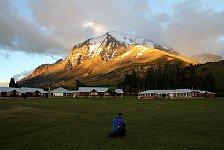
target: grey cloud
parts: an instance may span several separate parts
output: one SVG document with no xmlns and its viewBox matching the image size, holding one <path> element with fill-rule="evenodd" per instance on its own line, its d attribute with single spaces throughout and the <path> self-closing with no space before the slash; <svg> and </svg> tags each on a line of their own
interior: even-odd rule
<svg viewBox="0 0 224 150">
<path fill-rule="evenodd" d="M 90 37 L 95 36 L 93 30 L 86 28 L 82 28 L 83 24 L 90 21 L 99 24 L 103 24 L 111 30 L 118 30 L 123 32 L 127 32 L 134 29 L 134 27 L 136 31 L 136 26 L 138 26 L 140 21 L 144 22 L 143 16 L 143 12 L 147 10 L 147 5 L 145 0 L 138 1 L 134 0 L 127 1 L 119 0 L 110 1 L 100 0 L 95 1 L 89 0 L 76 1 L 66 0 L 58 0 L 56 4 L 54 0 L 48 0 L 47 2 L 44 0 L 40 0 L 35 3 L 30 4 L 33 11 L 35 19 L 44 26 L 54 26 L 56 30 L 54 33 L 63 37 L 67 40 L 74 44 L 74 42 L 80 42 L 80 39 L 85 39 Z"/>
<path fill-rule="evenodd" d="M 212 9 L 201 7 L 201 1 L 195 1 L 191 0 L 175 4 L 172 10 L 172 15 L 164 13 L 157 14 L 153 14 L 149 5 L 146 0 L 131 0 L 127 1 L 121 0 L 115 0 L 111 1 L 103 0 L 56 0 L 47 0 L 29 1 L 28 6 L 32 13 L 33 18 L 33 22 L 28 20 L 14 12 L 10 7 L 8 1 L 2 0 L 0 3 L 0 47 L 2 48 L 14 50 L 21 50 L 30 53 L 34 53 L 61 54 L 68 53 L 73 46 L 86 39 L 95 36 L 94 28 L 83 28 L 83 24 L 90 22 L 92 22 L 106 26 L 108 30 L 115 30 L 119 32 L 129 33 L 133 33 L 139 37 L 148 38 L 156 42 L 167 45 L 186 55 L 196 51 L 200 53 L 212 51 L 224 55 L 223 50 L 224 46 L 222 40 L 217 41 L 217 38 L 224 35 L 223 27 L 224 23 L 223 17 L 224 11 L 220 12 L 216 12 Z"/>
<path fill-rule="evenodd" d="M 13 78 L 17 81 L 26 76 L 30 74 L 33 70 L 25 70 L 13 76 Z"/>
<path fill-rule="evenodd" d="M 1 26 L 0 35 L 0 48 L 5 49 L 19 51 L 24 51 L 28 53 L 48 53 L 57 54 L 61 52 L 59 51 L 65 48 L 63 44 L 63 40 L 61 38 L 47 32 L 45 32 L 41 31 L 40 26 L 37 25 L 30 22 L 24 17 L 19 15 L 16 11 L 12 10 L 11 9 L 9 1 L 3 0 L 0 4 L 0 28 Z"/>
<path fill-rule="evenodd" d="M 164 36 L 166 36 L 166 43 L 172 47 L 187 55 L 194 53 L 202 53 L 210 51 L 214 51 L 220 55 L 224 55 L 224 47 L 220 46 L 221 42 L 215 42 L 219 37 L 224 35 L 224 19 L 223 21 L 224 15 L 224 11 L 220 12 L 216 12 L 212 9 L 204 8 L 200 5 L 199 1 L 189 1 L 176 5 L 174 15 L 170 21 L 168 26 L 166 32 L 164 32 Z"/>
</svg>

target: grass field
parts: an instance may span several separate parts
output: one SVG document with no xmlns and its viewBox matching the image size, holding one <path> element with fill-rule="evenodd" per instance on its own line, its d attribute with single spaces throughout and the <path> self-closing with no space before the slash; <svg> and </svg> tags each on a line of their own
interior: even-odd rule
<svg viewBox="0 0 224 150">
<path fill-rule="evenodd" d="M 133 150 L 154 149 L 175 150 L 186 149 L 219 150 L 224 149 L 224 98 L 220 98 L 197 100 L 175 100 L 139 101 L 135 98 L 117 99 L 84 99 L 48 99 L 4 100 L 0 99 L 0 150 L 14 150 L 12 149 L 26 150 L 30 149 L 35 150 L 86 150 L 123 149 Z M 116 116 L 117 112 L 123 112 L 127 123 L 128 132 L 124 138 L 108 138 L 108 134 L 111 130 L 111 125 L 112 119 Z M 156 103 L 161 107 L 156 109 Z"/>
</svg>

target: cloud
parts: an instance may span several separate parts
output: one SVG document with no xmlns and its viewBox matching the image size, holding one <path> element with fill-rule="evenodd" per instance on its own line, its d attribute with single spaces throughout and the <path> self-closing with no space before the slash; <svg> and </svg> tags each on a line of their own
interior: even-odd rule
<svg viewBox="0 0 224 150">
<path fill-rule="evenodd" d="M 22 51 L 33 54 L 43 54 L 54 55 L 67 54 L 73 46 L 91 37 L 103 34 L 109 30 L 113 30 L 125 33 L 134 34 L 143 38 L 148 38 L 156 42 L 167 45 L 186 55 L 188 55 L 194 52 L 199 53 L 208 52 L 220 54 L 224 57 L 224 44 L 220 37 L 224 36 L 224 18 L 224 10 L 219 8 L 218 11 L 199 0 L 178 1 L 169 2 L 168 8 L 161 8 L 158 1 L 155 6 L 151 5 L 154 2 L 143 0 L 131 0 L 127 1 L 121 0 L 115 0 L 111 1 L 103 0 L 84 0 L 80 1 L 76 0 L 47 0 L 29 1 L 23 6 L 31 13 L 27 16 L 23 13 L 16 11 L 10 0 L 0 0 L 0 48 L 15 51 Z M 162 11 L 153 12 L 154 6 Z"/>
<path fill-rule="evenodd" d="M 86 28 L 90 28 L 94 30 L 95 35 L 97 35 L 98 36 L 103 34 L 107 32 L 107 28 L 103 25 L 102 24 L 98 24 L 91 22 L 90 22 L 83 24 L 82 28 L 83 27 Z"/>
<path fill-rule="evenodd" d="M 60 51 L 64 49 L 66 44 L 65 44 L 63 39 L 62 38 L 55 35 L 48 29 L 47 28 L 48 32 L 44 31 L 40 24 L 33 23 L 28 21 L 25 17 L 21 16 L 12 9 L 10 3 L 6 0 L 2 0 L 0 3 L 0 28 L 1 26 L 0 35 L 0 48 L 3 49 L 15 51 L 24 51 L 28 53 L 34 54 L 35 53 L 47 53 L 56 54 L 60 53 Z"/>
<path fill-rule="evenodd" d="M 0 52 L 0 56 L 2 56 L 7 59 L 11 58 L 10 57 L 10 55 L 8 53 L 6 54 L 2 52 Z"/>
<path fill-rule="evenodd" d="M 25 77 L 30 74 L 33 70 L 25 70 L 13 76 L 13 78 L 17 81 L 23 78 L 24 77 Z"/>
<path fill-rule="evenodd" d="M 8 87 L 9 85 L 9 81 L 4 80 L 0 80 L 0 87 Z"/>
<path fill-rule="evenodd" d="M 217 41 L 220 37 L 224 35 L 224 21 L 223 19 L 224 15 L 224 11 L 217 12 L 210 8 L 203 8 L 199 1 L 189 1 L 177 4 L 174 8 L 174 14 L 170 20 L 167 29 L 164 33 L 166 36 L 166 42 L 167 44 L 185 54 L 194 53 L 202 53 L 210 51 L 224 55 L 224 51 L 223 53 L 224 48 L 222 42 L 223 41 Z"/>
</svg>

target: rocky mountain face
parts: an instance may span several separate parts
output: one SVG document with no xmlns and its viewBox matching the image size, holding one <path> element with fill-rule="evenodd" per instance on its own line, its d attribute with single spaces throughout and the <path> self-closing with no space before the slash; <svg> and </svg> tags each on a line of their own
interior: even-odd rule
<svg viewBox="0 0 224 150">
<path fill-rule="evenodd" d="M 212 54 L 208 53 L 199 55 L 194 55 L 190 58 L 193 60 L 199 63 L 213 62 L 217 62 L 223 60 L 222 56 Z"/>
<path fill-rule="evenodd" d="M 75 80 L 80 80 L 89 85 L 114 85 L 119 82 L 123 80 L 125 75 L 129 73 L 134 69 L 139 73 L 145 72 L 148 68 L 159 65 L 163 65 L 167 63 L 176 63 L 184 65 L 187 65 L 194 62 L 187 58 L 182 56 L 171 48 L 167 46 L 158 44 L 148 39 L 143 39 L 125 34 L 116 32 L 108 32 L 104 35 L 95 38 L 91 38 L 81 43 L 74 46 L 71 50 L 70 54 L 64 60 L 60 60 L 53 64 L 45 64 L 38 67 L 28 76 L 20 80 L 19 83 L 21 86 L 40 87 L 47 87 L 49 83 L 55 86 L 59 86 L 74 87 Z"/>
</svg>

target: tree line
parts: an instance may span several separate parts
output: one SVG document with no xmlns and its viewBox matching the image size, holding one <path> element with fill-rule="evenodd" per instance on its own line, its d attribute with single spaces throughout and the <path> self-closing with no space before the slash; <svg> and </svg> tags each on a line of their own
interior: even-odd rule
<svg viewBox="0 0 224 150">
<path fill-rule="evenodd" d="M 214 73 L 204 73 L 195 66 L 191 65 L 187 67 L 182 67 L 176 64 L 166 64 L 162 66 L 152 67 L 148 68 L 147 72 L 141 75 L 137 74 L 135 70 L 134 71 L 133 69 L 131 74 L 126 74 L 124 81 L 117 84 L 118 88 L 122 88 L 125 92 L 127 94 L 129 94 L 136 95 L 138 92 L 146 90 L 172 89 L 185 89 L 183 88 L 194 89 L 206 90 L 208 91 L 215 92 L 216 82 L 215 78 L 213 74 Z"/>
</svg>

